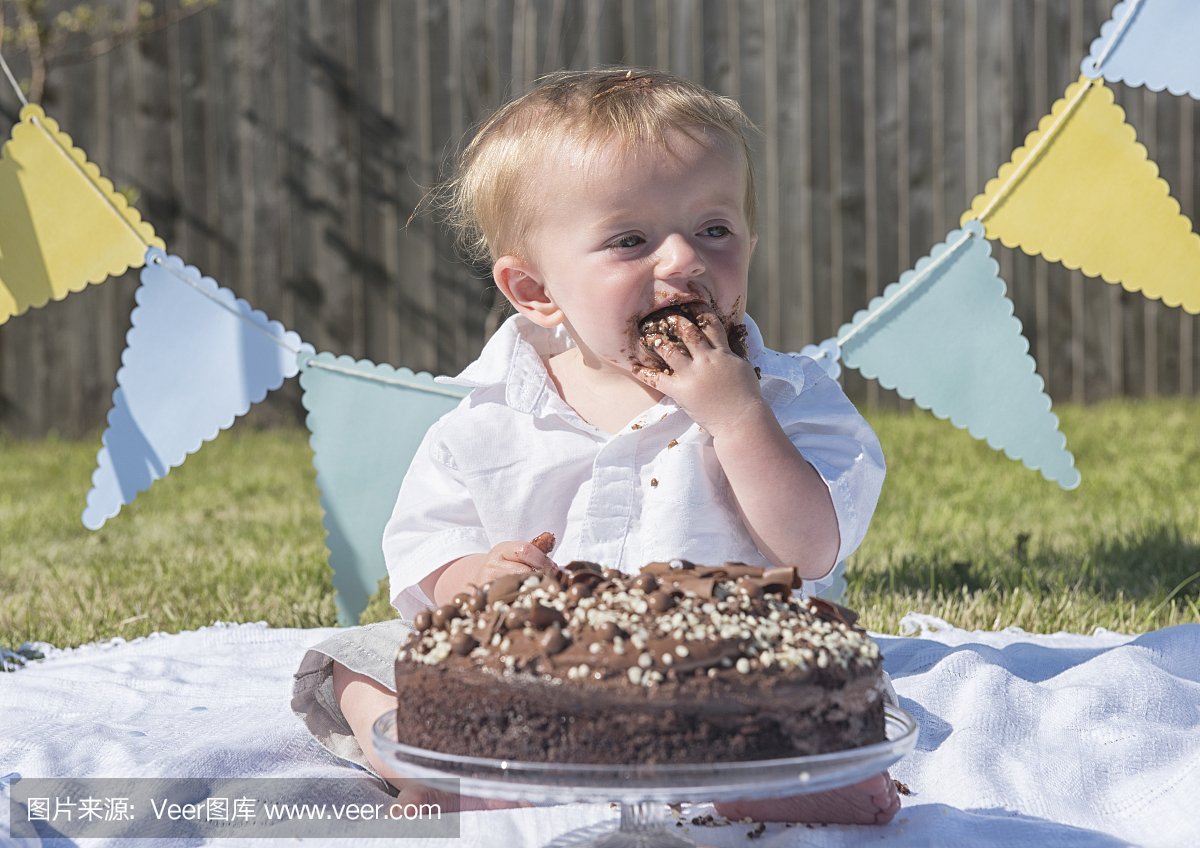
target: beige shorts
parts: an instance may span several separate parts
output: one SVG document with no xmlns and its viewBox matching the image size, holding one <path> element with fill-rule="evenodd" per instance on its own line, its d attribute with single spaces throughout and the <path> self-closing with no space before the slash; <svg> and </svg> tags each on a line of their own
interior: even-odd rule
<svg viewBox="0 0 1200 848">
<path fill-rule="evenodd" d="M 394 692 L 394 662 L 397 649 L 412 630 L 410 624 L 398 619 L 368 625 L 348 628 L 316 645 L 307 652 L 295 674 L 291 707 L 313 736 L 333 754 L 375 773 L 337 704 L 334 692 L 332 672 L 334 660 L 353 671 L 371 678 Z"/>
<path fill-rule="evenodd" d="M 375 774 L 336 701 L 332 676 L 332 667 L 335 660 L 347 668 L 371 678 L 394 692 L 394 662 L 397 648 L 412 631 L 411 626 L 396 618 L 390 621 L 349 628 L 316 645 L 307 652 L 295 676 L 291 707 L 315 738 L 332 753 Z M 898 707 L 898 700 L 889 676 L 884 672 L 885 699 Z"/>
</svg>

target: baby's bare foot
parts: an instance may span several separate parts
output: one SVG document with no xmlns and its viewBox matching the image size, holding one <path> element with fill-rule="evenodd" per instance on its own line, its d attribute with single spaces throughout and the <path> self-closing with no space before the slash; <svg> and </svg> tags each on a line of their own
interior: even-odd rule
<svg viewBox="0 0 1200 848">
<path fill-rule="evenodd" d="M 899 795 L 893 781 L 886 772 L 853 785 L 823 792 L 772 799 L 714 804 L 719 815 L 735 821 L 748 817 L 757 821 L 778 821 L 845 824 L 888 823 L 900 809 Z"/>
</svg>

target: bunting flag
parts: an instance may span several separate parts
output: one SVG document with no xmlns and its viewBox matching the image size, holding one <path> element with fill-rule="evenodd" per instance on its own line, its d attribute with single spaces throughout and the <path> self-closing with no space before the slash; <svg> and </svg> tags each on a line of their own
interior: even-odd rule
<svg viewBox="0 0 1200 848">
<path fill-rule="evenodd" d="M 963 222 L 983 216 L 988 238 L 998 238 L 1005 244 L 1076 269 L 1173 306 L 1181 305 L 1188 313 L 1200 313 L 1200 237 L 1194 231 L 1148 156 L 1104 83 L 1083 78 L 1072 85 L 1004 166 L 962 217 Z M 1026 164 L 1026 158 L 1040 145 L 1035 157 Z"/>
<path fill-rule="evenodd" d="M 152 247 L 146 253 L 131 324 L 105 432 L 82 519 L 87 528 L 98 529 L 121 508 L 209 441 L 290 376 L 297 374 L 296 353 L 313 349 L 293 333 L 268 317 L 177 258 Z"/>
<path fill-rule="evenodd" d="M 923 259 L 837 331 L 843 362 L 942 418 L 1026 465 L 1066 489 L 1074 489 L 1081 480 L 1045 391 L 1008 296 L 980 222 L 972 221 L 953 231 Z"/>
<path fill-rule="evenodd" d="M 50 300 L 62 300 L 68 293 L 142 265 L 147 246 L 165 247 L 153 230 L 86 158 L 86 154 L 35 104 L 22 108 L 20 120 L 0 156 L 0 324 L 32 307 L 41 307 Z"/>
<path fill-rule="evenodd" d="M 841 351 L 836 338 L 829 338 L 816 345 L 804 345 L 797 355 L 812 358 L 825 372 L 832 379 L 837 380 L 842 372 L 839 362 Z"/>
<path fill-rule="evenodd" d="M 306 418 L 321 497 L 340 625 L 354 625 L 387 572 L 382 549 L 383 532 L 395 504 L 402 480 L 415 453 L 429 427 L 458 404 L 469 390 L 436 384 L 430 375 L 326 353 L 315 356 L 301 354 L 298 359 L 304 406 L 310 412 Z"/>
<path fill-rule="evenodd" d="M 1092 42 L 1089 54 L 1080 65 L 1083 75 L 1095 79 L 1102 75 L 1111 82 L 1121 82 L 1134 87 L 1144 85 L 1154 91 L 1168 90 L 1175 95 L 1188 94 L 1200 100 L 1200 52 L 1196 49 L 1200 39 L 1200 3 L 1190 0 L 1124 0 L 1114 7 L 1111 19 L 1102 26 L 1100 36 Z"/>
</svg>

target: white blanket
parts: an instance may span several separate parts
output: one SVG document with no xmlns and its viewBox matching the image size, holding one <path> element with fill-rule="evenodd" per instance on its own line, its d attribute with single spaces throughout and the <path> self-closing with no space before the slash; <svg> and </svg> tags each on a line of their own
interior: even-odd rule
<svg viewBox="0 0 1200 848">
<path fill-rule="evenodd" d="M 887 826 L 769 827 L 756 844 L 770 846 L 925 845 L 1170 846 L 1200 845 L 1200 820 L 1195 813 L 1200 792 L 1200 625 L 1179 626 L 1137 636 L 964 632 L 925 615 L 905 619 L 915 637 L 878 636 L 903 707 L 918 719 L 922 731 L 916 750 L 891 769 L 912 791 L 897 819 Z M 358 776 L 312 741 L 289 709 L 292 674 L 306 648 L 330 634 L 328 629 L 294 630 L 247 624 L 214 626 L 191 632 L 52 651 L 46 660 L 0 678 L 0 843 L 7 840 L 10 783 L 18 777 Z M 568 844 L 617 821 L 607 804 L 464 813 L 461 846 L 532 846 Z M 690 837 L 716 846 L 746 846 L 746 825 L 690 828 Z M 688 818 L 708 811 L 702 806 L 684 810 Z M 422 840 L 403 840 L 413 848 L 427 844 Z"/>
</svg>

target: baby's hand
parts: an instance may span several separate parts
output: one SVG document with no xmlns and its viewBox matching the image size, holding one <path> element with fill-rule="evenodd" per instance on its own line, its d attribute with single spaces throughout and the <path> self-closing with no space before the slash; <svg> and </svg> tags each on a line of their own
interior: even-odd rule
<svg viewBox="0 0 1200 848">
<path fill-rule="evenodd" d="M 554 574 L 557 570 L 557 566 L 536 542 L 511 541 L 498 543 L 483 558 L 471 583 L 481 587 L 503 576 L 511 574 L 544 573 Z"/>
<path fill-rule="evenodd" d="M 672 314 L 666 318 L 672 339 L 656 332 L 643 336 L 641 341 L 649 353 L 665 362 L 666 371 L 640 367 L 635 370 L 635 375 L 644 382 L 675 400 L 694 421 L 714 435 L 733 432 L 741 415 L 750 407 L 763 402 L 754 366 L 730 349 L 727 331 L 715 314 L 706 307 L 695 312 L 695 322 L 680 314 Z"/>
</svg>

